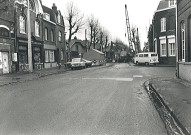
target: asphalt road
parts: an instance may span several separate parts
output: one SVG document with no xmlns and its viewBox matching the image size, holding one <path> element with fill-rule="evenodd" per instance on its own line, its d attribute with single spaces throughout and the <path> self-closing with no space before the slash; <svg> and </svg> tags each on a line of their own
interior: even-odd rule
<svg viewBox="0 0 191 135">
<path fill-rule="evenodd" d="M 163 77 L 174 77 L 175 67 L 155 67 L 135 66 L 127 64 L 116 64 L 110 67 L 97 67 L 79 70 L 70 71 L 66 73 L 57 75 L 49 76 L 28 82 L 9 85 L 0 88 L 0 135 L 166 135 L 167 133 L 164 125 L 148 96 L 144 88 L 143 83 L 150 78 Z"/>
</svg>

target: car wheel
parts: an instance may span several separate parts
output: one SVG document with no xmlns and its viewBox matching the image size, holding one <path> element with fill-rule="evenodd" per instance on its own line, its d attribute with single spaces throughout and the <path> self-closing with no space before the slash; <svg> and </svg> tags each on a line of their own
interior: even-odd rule
<svg viewBox="0 0 191 135">
<path fill-rule="evenodd" d="M 137 66 L 139 64 L 137 60 L 136 63 Z"/>
<path fill-rule="evenodd" d="M 150 64 L 147 62 L 144 64 L 147 66 Z"/>
</svg>

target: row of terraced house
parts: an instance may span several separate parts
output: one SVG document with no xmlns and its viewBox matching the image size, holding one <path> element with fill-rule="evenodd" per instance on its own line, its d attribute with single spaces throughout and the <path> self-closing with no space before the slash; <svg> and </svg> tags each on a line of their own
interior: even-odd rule
<svg viewBox="0 0 191 135">
<path fill-rule="evenodd" d="M 47 68 L 56 67 L 58 63 L 65 63 L 66 59 L 65 48 L 65 26 L 63 17 L 61 13 L 57 8 L 55 4 L 50 8 L 43 6 L 41 0 L 30 0 L 30 5 L 31 41 L 32 59 L 33 69 L 36 70 Z M 28 63 L 28 44 L 27 31 L 28 33 L 27 24 L 27 12 L 26 8 L 22 2 L 22 0 L 10 0 L 12 1 L 5 0 L 1 0 L 0 3 L 0 74 L 27 71 L 29 66 Z"/>
<path fill-rule="evenodd" d="M 161 0 L 155 13 L 154 14 L 153 19 L 148 32 L 148 45 L 150 50 L 149 51 L 157 52 L 159 56 L 160 63 L 163 64 L 168 65 L 172 65 L 176 66 L 176 73 L 178 77 L 185 80 L 189 82 L 191 82 L 191 1 L 189 0 Z"/>
</svg>

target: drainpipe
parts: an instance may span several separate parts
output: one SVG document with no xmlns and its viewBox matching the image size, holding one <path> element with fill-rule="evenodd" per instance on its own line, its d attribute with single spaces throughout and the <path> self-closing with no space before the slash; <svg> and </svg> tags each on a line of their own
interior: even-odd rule
<svg viewBox="0 0 191 135">
<path fill-rule="evenodd" d="M 177 0 L 176 1 L 176 75 L 178 79 L 179 77 L 179 64 L 178 59 L 179 61 L 178 48 L 178 34 L 177 36 L 178 32 L 178 4 Z"/>
</svg>

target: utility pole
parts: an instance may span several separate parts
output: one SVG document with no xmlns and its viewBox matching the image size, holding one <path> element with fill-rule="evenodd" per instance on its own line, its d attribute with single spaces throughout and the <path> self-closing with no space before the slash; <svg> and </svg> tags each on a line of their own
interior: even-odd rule
<svg viewBox="0 0 191 135">
<path fill-rule="evenodd" d="M 30 18 L 30 5 L 29 0 L 27 0 L 27 21 L 28 35 L 28 60 L 29 68 L 29 72 L 33 72 L 32 55 L 32 51 L 31 42 L 31 33 Z"/>
</svg>

